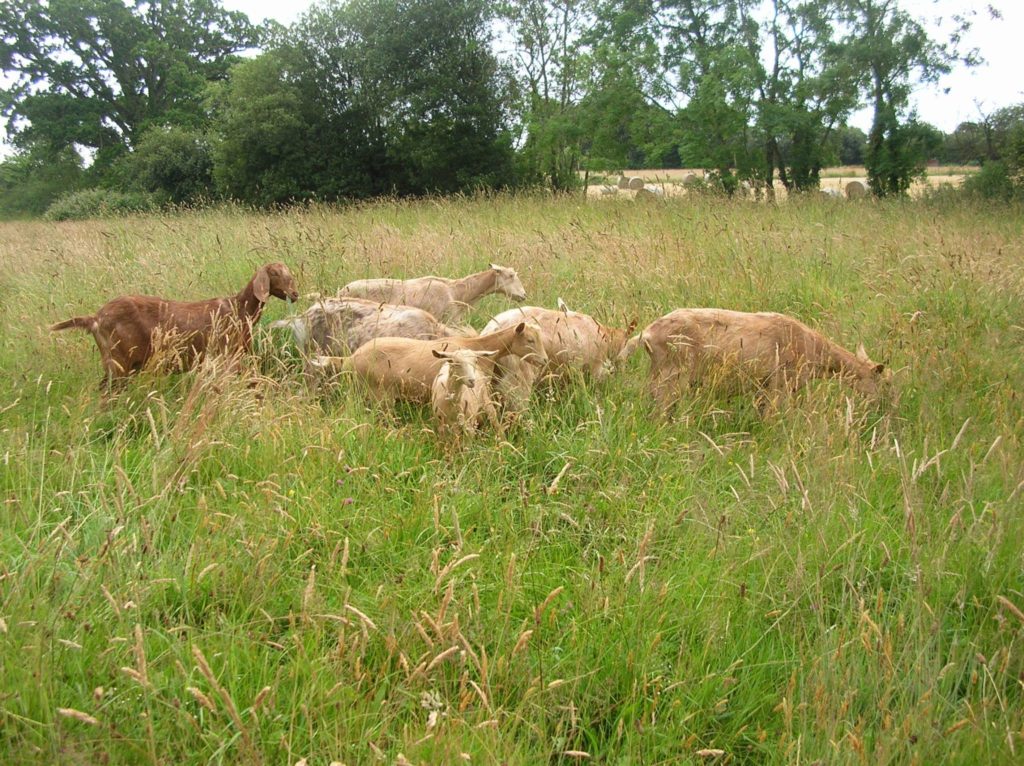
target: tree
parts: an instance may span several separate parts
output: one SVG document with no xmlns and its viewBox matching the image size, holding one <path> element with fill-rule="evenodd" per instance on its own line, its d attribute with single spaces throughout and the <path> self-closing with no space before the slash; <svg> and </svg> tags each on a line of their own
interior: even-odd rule
<svg viewBox="0 0 1024 766">
<path fill-rule="evenodd" d="M 131 148 L 148 128 L 165 125 L 198 125 L 203 121 L 202 94 L 207 82 L 224 78 L 237 52 L 255 45 L 256 34 L 243 13 L 225 11 L 217 0 L 79 0 L 72 2 L 29 0 L 8 0 L 0 6 L 0 68 L 16 82 L 3 93 L 2 108 L 20 145 L 46 143 L 57 149 L 74 145 L 95 150 L 100 161 Z"/>
<path fill-rule="evenodd" d="M 0 163 L 0 217 L 13 217 L 43 214 L 58 197 L 81 187 L 85 182 L 85 172 L 82 167 L 81 157 L 72 149 L 51 150 L 46 147 L 34 147 L 34 149 L 23 149 Z"/>
<path fill-rule="evenodd" d="M 758 0 L 659 0 L 653 4 L 654 15 L 651 19 L 663 41 L 663 56 L 666 78 L 687 101 L 680 113 L 681 135 L 680 153 L 683 166 L 708 168 L 715 172 L 727 190 L 734 188 L 736 176 L 751 177 L 756 160 L 750 126 L 753 120 L 756 95 L 764 73 L 758 54 L 758 26 L 751 13 Z"/>
<path fill-rule="evenodd" d="M 512 143 L 506 127 L 509 117 L 508 79 L 489 48 L 487 7 L 483 0 L 354 0 L 315 6 L 265 54 L 232 69 L 229 81 L 214 88 L 215 177 L 219 188 L 230 196 L 262 204 L 308 199 L 364 198 L 386 194 L 411 195 L 466 192 L 509 185 L 514 181 Z"/>
<path fill-rule="evenodd" d="M 837 151 L 840 164 L 845 165 L 863 165 L 867 141 L 867 134 L 859 128 L 845 126 L 838 129 L 836 136 L 838 144 Z"/>
<path fill-rule="evenodd" d="M 157 127 L 146 132 L 139 140 L 134 150 L 119 161 L 119 166 L 115 175 L 120 186 L 153 193 L 157 199 L 174 203 L 185 203 L 211 196 L 213 191 L 213 159 L 208 137 L 204 132 L 182 127 Z"/>
<path fill-rule="evenodd" d="M 583 115 L 579 105 L 585 93 L 585 84 L 590 78 L 588 49 L 583 35 L 591 28 L 593 20 L 587 0 L 506 0 L 499 4 L 499 14 L 509 24 L 514 40 L 516 65 L 524 84 L 520 106 L 520 114 L 525 135 L 521 155 L 526 166 L 525 175 L 531 179 L 541 179 L 554 191 L 564 191 L 577 186 L 583 144 L 586 140 Z"/>
<path fill-rule="evenodd" d="M 315 158 L 320 150 L 316 142 L 316 120 L 321 116 L 303 97 L 298 85 L 289 78 L 283 53 L 271 52 L 233 67 L 226 82 L 217 84 L 211 91 L 210 104 L 214 117 L 212 129 L 216 137 L 213 144 L 213 178 L 217 189 L 228 197 L 263 205 L 305 199 L 313 195 Z"/>
<path fill-rule="evenodd" d="M 586 169 L 607 171 L 628 168 L 663 168 L 680 166 L 678 127 L 671 113 L 660 105 L 651 103 L 645 96 L 636 82 L 623 74 L 624 70 L 607 69 L 606 74 L 581 101 L 578 109 L 584 129 L 580 145 L 581 159 Z"/>
<path fill-rule="evenodd" d="M 780 178 L 787 189 L 803 191 L 818 188 L 821 169 L 832 155 L 832 135 L 837 125 L 850 113 L 857 103 L 857 81 L 845 60 L 836 53 L 834 24 L 837 7 L 835 0 L 770 0 L 756 47 L 751 37 L 751 54 L 766 59 L 765 74 L 760 84 L 757 104 L 758 122 L 765 146 L 765 163 L 761 180 L 772 190 L 774 166 L 778 168 Z"/>
<path fill-rule="evenodd" d="M 836 0 L 652 0 L 648 2 L 608 0 L 601 5 L 602 29 L 622 48 L 641 61 L 650 62 L 649 49 L 657 47 L 659 74 L 648 74 L 649 97 L 678 104 L 681 163 L 714 170 L 728 189 L 737 177 L 759 176 L 771 190 L 776 168 L 787 189 L 815 188 L 821 168 L 831 150 L 830 134 L 857 102 L 856 82 L 842 59 L 835 55 L 834 34 Z"/>
<path fill-rule="evenodd" d="M 335 22 L 350 29 L 352 43 L 346 61 L 358 80 L 359 89 L 379 111 L 374 115 L 386 141 L 392 189 L 401 194 L 448 193 L 503 186 L 512 183 L 512 143 L 507 128 L 509 113 L 508 77 L 491 51 L 488 25 L 491 12 L 487 0 L 354 0 L 334 15 Z"/>
<path fill-rule="evenodd" d="M 952 133 L 948 135 L 945 144 L 945 160 L 955 164 L 979 163 L 986 157 L 987 151 L 986 132 L 981 125 L 971 120 L 959 123 Z"/>
<path fill-rule="evenodd" d="M 947 42 L 935 41 L 924 26 L 899 7 L 897 0 L 842 0 L 840 20 L 848 27 L 844 48 L 851 64 L 861 75 L 861 81 L 874 112 L 865 159 L 870 187 L 876 196 L 902 195 L 907 191 L 913 178 L 923 172 L 923 160 L 915 148 L 913 131 L 906 123 L 910 94 L 914 84 L 936 82 L 958 59 L 971 66 L 979 60 L 973 52 L 961 57 L 957 50 L 958 41 L 969 25 L 965 17 L 956 17 L 956 26 Z"/>
</svg>

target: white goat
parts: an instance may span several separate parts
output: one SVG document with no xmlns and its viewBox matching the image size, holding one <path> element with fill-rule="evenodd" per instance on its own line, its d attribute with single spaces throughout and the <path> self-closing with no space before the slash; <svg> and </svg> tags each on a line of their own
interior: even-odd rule
<svg viewBox="0 0 1024 766">
<path fill-rule="evenodd" d="M 438 424 L 439 434 L 471 434 L 485 415 L 496 431 L 500 428 L 496 412 L 490 396 L 490 374 L 479 365 L 482 358 L 494 357 L 496 351 L 475 351 L 467 349 L 459 349 L 452 352 L 433 350 L 433 357 L 445 360 L 432 384 L 431 395 L 431 406 Z"/>
<path fill-rule="evenodd" d="M 391 304 L 401 304 L 418 307 L 442 319 L 451 321 L 459 318 L 477 301 L 484 296 L 493 293 L 502 293 L 517 301 L 526 299 L 526 292 L 514 269 L 491 264 L 489 269 L 458 279 L 428 276 L 405 280 L 383 278 L 360 280 L 349 283 L 338 291 L 338 297 L 359 297 Z"/>
<path fill-rule="evenodd" d="M 430 340 L 446 337 L 476 334 L 471 328 L 452 328 L 440 322 L 428 312 L 412 306 L 394 305 L 356 298 L 326 298 L 319 300 L 300 315 L 270 323 L 270 328 L 285 328 L 291 330 L 297 345 L 307 353 L 343 355 L 355 350 L 370 340 L 381 337 L 403 337 Z"/>
</svg>

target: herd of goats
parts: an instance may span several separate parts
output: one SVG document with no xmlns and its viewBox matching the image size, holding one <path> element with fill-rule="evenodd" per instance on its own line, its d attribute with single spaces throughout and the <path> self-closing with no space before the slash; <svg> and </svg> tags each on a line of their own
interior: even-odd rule
<svg viewBox="0 0 1024 766">
<path fill-rule="evenodd" d="M 607 327 L 588 315 L 570 310 L 560 299 L 556 309 L 522 306 L 495 315 L 481 332 L 456 324 L 479 298 L 499 292 L 517 301 L 525 300 L 526 292 L 514 269 L 491 264 L 489 269 L 458 279 L 429 276 L 412 279 L 366 279 L 347 284 L 333 297 L 313 296 L 313 304 L 303 313 L 270 325 L 290 329 L 307 361 L 307 370 L 323 374 L 345 373 L 361 381 L 374 401 L 407 400 L 431 405 L 440 432 L 461 435 L 475 430 L 485 421 L 500 429 L 498 410 L 522 411 L 537 383 L 579 373 L 599 380 L 642 345 L 650 357 L 649 391 L 658 410 L 666 416 L 691 386 L 713 383 L 734 390 L 754 390 L 762 407 L 769 407 L 813 378 L 836 377 L 867 394 L 875 394 L 892 373 L 868 358 L 862 346 L 853 354 L 792 317 L 775 313 L 749 313 L 713 308 L 687 308 L 671 311 L 631 338 L 636 322 L 623 329 Z M 188 303 L 139 294 L 114 298 L 90 316 L 78 316 L 52 326 L 52 330 L 76 328 L 90 331 L 98 344 L 104 370 L 102 385 L 105 389 L 159 360 L 174 359 L 174 368 L 189 368 L 207 354 L 249 353 L 254 329 L 270 296 L 293 301 L 300 299 L 294 278 L 284 263 L 262 265 L 238 295 Z"/>
</svg>

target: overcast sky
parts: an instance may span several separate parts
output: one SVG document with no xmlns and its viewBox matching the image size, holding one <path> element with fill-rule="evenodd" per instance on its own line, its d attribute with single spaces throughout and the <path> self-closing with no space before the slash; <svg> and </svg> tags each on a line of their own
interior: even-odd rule
<svg viewBox="0 0 1024 766">
<path fill-rule="evenodd" d="M 921 87 L 915 94 L 913 100 L 920 118 L 949 133 L 962 121 L 977 119 L 979 106 L 986 114 L 998 108 L 1024 101 L 1024 82 L 1018 74 L 1024 64 L 1024 45 L 1020 36 L 1024 28 L 1024 0 L 995 0 L 979 2 L 972 0 L 901 0 L 901 5 L 914 15 L 932 22 L 940 18 L 948 19 L 955 12 L 968 8 L 978 11 L 972 30 L 964 41 L 965 48 L 978 47 L 987 63 L 974 69 L 958 68 L 936 86 Z M 295 21 L 312 4 L 312 0 L 222 0 L 224 7 L 245 12 L 254 23 L 270 17 L 286 25 Z M 870 126 L 871 114 L 866 108 L 853 116 L 850 123 L 866 130 Z M 999 8 L 1003 19 L 993 20 L 987 11 L 989 4 Z M 9 148 L 0 143 L 0 157 L 9 154 Z M 930 23 L 929 30 L 937 29 L 934 23 Z"/>
</svg>

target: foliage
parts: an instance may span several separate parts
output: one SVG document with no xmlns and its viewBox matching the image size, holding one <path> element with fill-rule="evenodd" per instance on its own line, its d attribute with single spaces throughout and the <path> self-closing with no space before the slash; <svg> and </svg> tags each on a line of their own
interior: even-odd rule
<svg viewBox="0 0 1024 766">
<path fill-rule="evenodd" d="M 751 42 L 752 50 L 769 59 L 759 86 L 758 123 L 764 144 L 764 166 L 760 178 L 771 189 L 776 166 L 786 190 L 805 191 L 818 188 L 822 168 L 834 158 L 833 132 L 847 117 L 857 104 L 857 79 L 842 47 L 837 44 L 835 25 L 836 3 L 832 0 L 771 0 L 769 11 L 756 40 Z"/>
<path fill-rule="evenodd" d="M 314 193 L 314 175 L 318 156 L 316 110 L 303 97 L 299 86 L 289 75 L 282 52 L 274 51 L 232 67 L 227 81 L 214 87 L 210 94 L 211 107 L 214 114 L 213 175 L 217 190 L 227 197 L 262 205 L 306 199 Z"/>
<path fill-rule="evenodd" d="M 1024 189 L 1016 184 L 1010 170 L 1004 162 L 998 161 L 984 163 L 979 171 L 968 176 L 964 180 L 962 187 L 966 194 L 990 200 L 1001 201 L 1009 201 L 1018 196 L 1022 196 Z"/>
<path fill-rule="evenodd" d="M 1001 152 L 1004 159 L 984 163 L 978 173 L 967 176 L 962 187 L 965 194 L 989 200 L 1009 201 L 1014 200 L 1024 201 L 1024 124 L 1018 124 L 1005 138 Z"/>
<path fill-rule="evenodd" d="M 837 129 L 833 137 L 836 144 L 835 150 L 840 165 L 863 165 L 867 143 L 867 134 L 859 128 L 844 126 Z"/>
<path fill-rule="evenodd" d="M 912 87 L 917 82 L 933 82 L 948 72 L 959 57 L 956 43 L 969 24 L 966 16 L 957 17 L 957 26 L 946 43 L 934 39 L 922 23 L 914 19 L 893 0 L 842 0 L 840 17 L 849 30 L 844 43 L 851 64 L 859 74 L 874 113 L 865 160 L 869 185 L 876 196 L 897 196 L 906 194 L 913 179 L 922 173 L 927 156 L 921 150 L 920 133 L 904 119 Z M 976 56 L 968 52 L 963 63 L 975 63 Z"/>
<path fill-rule="evenodd" d="M 1024 128 L 1024 104 L 1017 104 L 998 109 L 988 114 L 982 113 L 979 107 L 979 120 L 962 122 L 956 128 L 945 140 L 943 160 L 962 164 L 1005 159 L 1012 150 L 1012 144 L 1016 133 Z"/>
<path fill-rule="evenodd" d="M 391 0 L 359 0 L 351 3 L 333 19 L 351 35 L 354 44 L 347 53 L 358 78 L 356 98 L 369 97 L 377 111 L 367 115 L 382 125 L 390 176 L 387 180 L 388 189 L 403 194 L 467 192 L 479 187 L 496 188 L 511 182 L 512 153 L 511 138 L 506 130 L 509 83 L 490 47 L 489 17 L 491 5 L 483 0 L 420 0 L 408 3 Z"/>
<path fill-rule="evenodd" d="M 32 149 L 20 151 L 0 163 L 0 217 L 6 218 L 41 215 L 61 195 L 76 189 L 85 183 L 85 175 L 80 156 L 72 149 L 52 150 L 37 146 Z"/>
<path fill-rule="evenodd" d="M 756 48 L 758 28 L 750 13 L 755 3 L 750 0 L 734 0 L 724 3 L 713 0 L 683 3 L 668 0 L 653 4 L 659 13 L 647 22 L 656 24 L 664 30 L 664 66 L 674 79 L 678 91 L 689 98 L 679 117 L 682 133 L 680 152 L 682 164 L 688 167 L 701 167 L 714 170 L 729 189 L 734 170 L 740 177 L 750 177 L 756 162 L 750 131 L 758 85 L 763 74 Z"/>
<path fill-rule="evenodd" d="M 243 14 L 224 10 L 218 0 L 177 0 L 173 2 L 98 0 L 41 3 L 36 0 L 9 0 L 0 6 L 0 67 L 16 81 L 4 94 L 3 112 L 12 120 L 19 143 L 43 141 L 59 149 L 74 145 L 94 149 L 101 164 L 134 145 L 150 127 L 172 125 L 194 127 L 203 123 L 202 94 L 207 82 L 223 78 L 236 53 L 253 45 L 257 35 Z"/>
<path fill-rule="evenodd" d="M 158 207 L 152 196 L 143 192 L 131 192 L 100 188 L 91 188 L 72 192 L 60 197 L 49 206 L 45 213 L 46 221 L 72 221 L 100 217 L 118 216 L 153 211 Z"/>
<path fill-rule="evenodd" d="M 587 84 L 593 76 L 590 46 L 584 36 L 593 21 L 589 0 L 504 0 L 497 5 L 499 15 L 508 25 L 515 42 L 515 67 L 522 81 L 518 106 L 522 128 L 520 160 L 520 174 L 527 182 L 542 182 L 555 192 L 570 190 L 579 185 L 578 171 L 581 163 L 584 143 L 593 142 L 588 133 L 596 113 L 580 106 L 580 101 L 590 90 Z M 599 140 L 595 169 L 603 169 L 615 158 L 602 156 L 608 149 Z"/>
<path fill-rule="evenodd" d="M 119 186 L 151 193 L 166 202 L 184 203 L 211 198 L 213 189 L 213 161 L 211 148 L 206 133 L 178 127 L 150 129 L 140 138 L 134 150 L 121 159 L 116 175 L 121 178 Z"/>
<path fill-rule="evenodd" d="M 790 189 L 816 188 L 821 168 L 833 155 L 831 134 L 857 103 L 856 76 L 834 40 L 836 3 L 831 0 L 773 0 L 767 4 L 754 0 L 703 0 L 683 3 L 670 0 L 641 4 L 611 0 L 601 4 L 602 36 L 643 63 L 649 95 L 679 103 L 677 129 L 681 165 L 709 168 L 730 187 L 737 177 L 759 177 L 769 186 L 777 168 L 783 184 Z"/>
<path fill-rule="evenodd" d="M 485 4 L 477 0 L 401 2 L 394 0 L 357 0 L 347 4 L 315 6 L 269 53 L 233 68 L 229 81 L 214 90 L 212 101 L 217 135 L 214 173 L 219 188 L 229 196 L 262 204 L 298 200 L 466 192 L 480 187 L 494 188 L 513 183 L 513 149 L 505 125 L 508 82 L 489 48 Z"/>
<path fill-rule="evenodd" d="M 0 101 L 16 144 L 39 174 L 8 168 L 0 184 L 2 210 L 41 210 L 61 191 L 87 186 L 144 190 L 164 201 L 181 202 L 221 196 L 259 205 L 386 196 L 434 195 L 539 185 L 561 192 L 579 187 L 582 171 L 607 172 L 632 167 L 703 167 L 726 192 L 750 178 L 771 195 L 776 174 L 788 192 L 816 188 L 824 165 L 832 162 L 865 163 L 875 195 L 902 195 L 930 158 L 959 163 L 1006 159 L 1024 111 L 1020 105 L 984 112 L 942 142 L 909 112 L 909 94 L 919 83 L 931 83 L 958 63 L 976 64 L 977 53 L 958 49 L 972 14 L 955 15 L 942 33 L 911 16 L 896 0 L 458 0 L 322 0 L 289 29 L 271 23 L 257 31 L 241 13 L 225 11 L 219 0 L 84 0 L 80 2 L 13 0 L 0 7 L 0 68 L 15 79 Z M 875 113 L 868 140 L 843 124 L 865 98 Z M 236 53 L 262 43 L 257 57 L 240 61 Z M 85 158 L 85 167 L 74 168 L 73 151 Z"/>
</svg>

